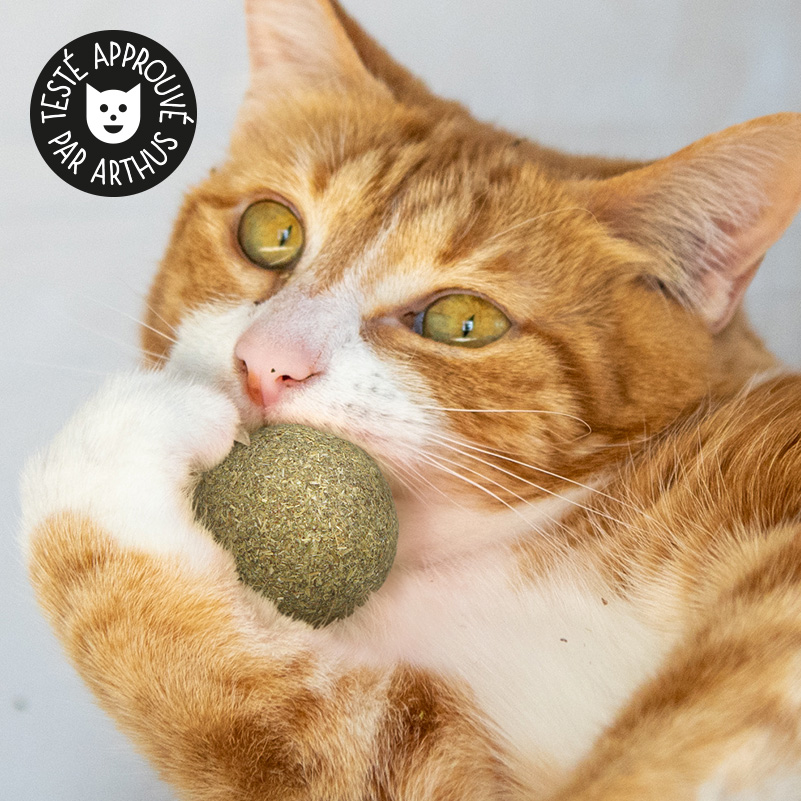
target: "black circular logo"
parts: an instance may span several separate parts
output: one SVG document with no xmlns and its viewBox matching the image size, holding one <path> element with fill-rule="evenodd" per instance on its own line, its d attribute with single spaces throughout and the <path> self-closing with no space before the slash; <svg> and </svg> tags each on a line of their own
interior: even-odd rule
<svg viewBox="0 0 801 801">
<path fill-rule="evenodd" d="M 189 150 L 196 126 L 196 103 L 193 88 L 184 69 L 168 50 L 150 38 L 128 31 L 106 30 L 79 37 L 60 49 L 46 64 L 34 87 L 30 108 L 31 129 L 39 152 L 54 172 L 73 187 L 96 195 L 117 197 L 135 194 L 157 185 L 175 170 Z"/>
</svg>

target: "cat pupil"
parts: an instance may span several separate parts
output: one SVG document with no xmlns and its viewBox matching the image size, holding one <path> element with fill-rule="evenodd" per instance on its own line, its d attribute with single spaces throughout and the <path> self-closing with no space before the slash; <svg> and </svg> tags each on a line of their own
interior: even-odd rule
<svg viewBox="0 0 801 801">
<path fill-rule="evenodd" d="M 462 323 L 462 336 L 466 336 L 473 331 L 474 327 L 474 319 L 475 315 L 473 315 Z"/>
<path fill-rule="evenodd" d="M 285 246 L 291 235 L 292 229 L 291 225 L 285 229 L 280 232 L 279 239 L 279 246 Z"/>
<path fill-rule="evenodd" d="M 100 109 L 101 112 L 105 112 L 108 111 L 108 106 L 105 104 L 101 104 Z"/>
<path fill-rule="evenodd" d="M 125 104 L 121 104 L 119 107 L 119 111 L 121 112 L 125 112 L 127 110 L 127 106 Z"/>
</svg>

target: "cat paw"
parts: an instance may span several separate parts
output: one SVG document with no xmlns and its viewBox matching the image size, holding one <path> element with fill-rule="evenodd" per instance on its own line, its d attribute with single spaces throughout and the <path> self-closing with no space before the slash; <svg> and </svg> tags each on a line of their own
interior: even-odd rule
<svg viewBox="0 0 801 801">
<path fill-rule="evenodd" d="M 237 410 L 232 400 L 215 388 L 178 374 L 161 371 L 139 371 L 112 378 L 71 420 L 45 452 L 31 460 L 23 475 L 22 498 L 24 532 L 31 532 L 47 517 L 66 511 L 90 517 L 121 545 L 161 554 L 196 552 L 217 547 L 193 519 L 190 495 L 194 473 L 208 469 L 223 459 L 231 448 L 240 424 Z"/>
</svg>

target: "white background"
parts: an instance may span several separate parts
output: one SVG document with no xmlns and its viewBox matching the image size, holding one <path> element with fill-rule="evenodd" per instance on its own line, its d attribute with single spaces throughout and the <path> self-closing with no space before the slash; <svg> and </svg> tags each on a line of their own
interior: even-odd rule
<svg viewBox="0 0 801 801">
<path fill-rule="evenodd" d="M 132 364 L 143 294 L 158 261 L 183 192 L 225 154 L 227 133 L 245 84 L 244 20 L 238 0 L 28 0 L 5 5 L 0 33 L 0 198 L 1 202 L 0 307 L 0 798 L 16 801 L 129 801 L 172 797 L 90 700 L 36 610 L 16 549 L 17 477 L 25 456 L 46 442 L 107 373 Z M 663 156 L 699 137 L 748 118 L 781 110 L 801 110 L 801 4 L 796 0 L 390 0 L 345 0 L 348 8 L 396 55 L 442 93 L 467 102 L 479 116 L 565 149 L 639 157 Z M 135 31 L 160 41 L 182 62 L 195 87 L 199 109 L 196 139 L 185 162 L 161 186 L 131 198 L 98 198 L 75 190 L 52 174 L 35 149 L 29 130 L 28 105 L 37 73 L 59 48 L 86 32 L 112 28 Z M 758 328 L 785 360 L 801 367 L 801 219 L 769 255 L 747 299 Z"/>
</svg>

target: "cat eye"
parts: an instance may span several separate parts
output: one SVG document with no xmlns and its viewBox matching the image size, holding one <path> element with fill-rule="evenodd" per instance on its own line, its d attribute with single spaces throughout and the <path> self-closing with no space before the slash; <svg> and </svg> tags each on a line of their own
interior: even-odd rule
<svg viewBox="0 0 801 801">
<path fill-rule="evenodd" d="M 271 200 L 261 200 L 249 205 L 240 218 L 237 236 L 242 250 L 248 259 L 256 265 L 265 269 L 278 270 L 287 269 L 296 261 L 303 247 L 304 237 L 302 225 L 296 215 L 284 204 Z"/>
<path fill-rule="evenodd" d="M 426 338 L 456 346 L 475 348 L 482 347 L 502 337 L 511 328 L 511 322 L 495 305 L 478 296 L 466 294 L 450 294 L 438 299 L 415 317 L 413 328 L 415 332 Z"/>
</svg>

